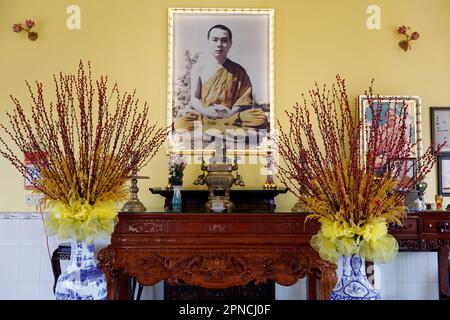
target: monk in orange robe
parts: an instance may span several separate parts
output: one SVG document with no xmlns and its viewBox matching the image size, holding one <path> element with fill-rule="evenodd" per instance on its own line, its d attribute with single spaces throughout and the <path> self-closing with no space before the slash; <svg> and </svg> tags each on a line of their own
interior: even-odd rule
<svg viewBox="0 0 450 320">
<path fill-rule="evenodd" d="M 243 67 L 227 58 L 228 53 L 232 43 L 232 33 L 225 25 L 215 25 L 209 31 L 207 37 L 211 55 L 193 66 L 191 73 L 191 104 L 193 110 L 175 119 L 175 129 L 182 129 L 193 130 L 196 122 L 201 122 L 203 129 L 214 128 L 223 132 L 227 129 L 240 128 L 261 128 L 267 126 L 267 118 L 264 112 L 259 108 L 253 109 L 254 103 L 250 78 Z"/>
</svg>

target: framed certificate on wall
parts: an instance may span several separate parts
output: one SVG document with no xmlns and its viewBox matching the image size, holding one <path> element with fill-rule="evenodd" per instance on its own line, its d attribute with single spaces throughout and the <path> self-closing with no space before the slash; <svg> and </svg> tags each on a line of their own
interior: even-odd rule
<svg viewBox="0 0 450 320">
<path fill-rule="evenodd" d="M 441 195 L 446 196 L 450 196 L 450 154 L 446 153 L 448 154 L 440 154 L 438 158 L 438 193 Z"/>
<path fill-rule="evenodd" d="M 433 150 L 436 150 L 435 145 L 442 144 L 446 142 L 446 144 L 442 147 L 441 152 L 444 153 L 450 153 L 450 107 L 430 107 L 431 113 L 431 142 L 433 146 Z"/>
</svg>

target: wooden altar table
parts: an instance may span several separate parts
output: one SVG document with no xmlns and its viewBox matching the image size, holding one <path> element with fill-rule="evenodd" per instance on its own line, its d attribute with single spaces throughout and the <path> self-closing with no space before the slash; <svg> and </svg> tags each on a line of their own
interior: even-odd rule
<svg viewBox="0 0 450 320">
<path fill-rule="evenodd" d="M 209 288 L 223 288 L 247 284 L 254 280 L 259 284 L 269 280 L 287 286 L 295 284 L 299 278 L 308 277 L 308 299 L 327 299 L 336 282 L 335 265 L 321 260 L 309 244 L 310 239 L 319 229 L 319 224 L 315 221 L 305 222 L 306 214 L 294 213 L 241 213 L 237 214 L 197 213 L 119 213 L 119 220 L 111 239 L 111 244 L 99 252 L 99 267 L 106 275 L 109 299 L 130 299 L 129 277 L 136 277 L 137 281 L 147 287 L 166 279 L 170 284 L 184 283 Z M 409 215 L 402 227 L 392 227 L 390 231 L 398 239 L 401 251 L 437 251 L 439 263 L 439 297 L 444 298 L 449 297 L 449 271 L 448 254 L 450 238 L 450 212 L 421 212 L 416 215 Z"/>
</svg>

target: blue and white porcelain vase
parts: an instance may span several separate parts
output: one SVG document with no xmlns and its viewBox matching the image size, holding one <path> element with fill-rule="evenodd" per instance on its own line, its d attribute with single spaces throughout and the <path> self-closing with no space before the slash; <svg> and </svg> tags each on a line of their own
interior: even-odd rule
<svg viewBox="0 0 450 320">
<path fill-rule="evenodd" d="M 355 254 L 348 256 L 340 256 L 338 262 L 338 268 L 341 272 L 338 273 L 338 281 L 331 293 L 330 300 L 380 300 L 381 298 L 379 292 L 373 288 L 368 279 L 365 270 L 365 259 Z"/>
<path fill-rule="evenodd" d="M 172 211 L 177 212 L 181 212 L 182 206 L 181 187 L 181 185 L 174 185 L 173 188 L 172 207 Z"/>
<path fill-rule="evenodd" d="M 58 278 L 55 292 L 56 300 L 107 300 L 107 287 L 105 275 L 96 267 L 96 264 L 94 252 L 94 244 L 72 239 L 71 242 L 71 253 L 69 265 L 63 273 Z"/>
</svg>

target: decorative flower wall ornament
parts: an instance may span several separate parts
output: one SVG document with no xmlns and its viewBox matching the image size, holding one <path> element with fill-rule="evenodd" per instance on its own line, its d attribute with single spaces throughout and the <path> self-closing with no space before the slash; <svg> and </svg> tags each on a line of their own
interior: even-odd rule
<svg viewBox="0 0 450 320">
<path fill-rule="evenodd" d="M 406 38 L 406 40 L 403 40 L 399 42 L 399 46 L 406 52 L 408 49 L 412 49 L 410 42 L 412 40 L 417 40 L 419 37 L 419 33 L 415 31 L 410 34 L 409 33 L 411 30 L 412 29 L 408 26 L 401 25 L 397 30 L 398 33 L 403 34 Z"/>
<path fill-rule="evenodd" d="M 31 41 L 35 41 L 38 37 L 38 36 L 37 32 L 30 30 L 35 26 L 35 22 L 33 20 L 27 19 L 24 24 L 14 24 L 13 27 L 13 31 L 18 33 L 24 30 L 27 32 L 28 36 L 28 37 Z"/>
</svg>

